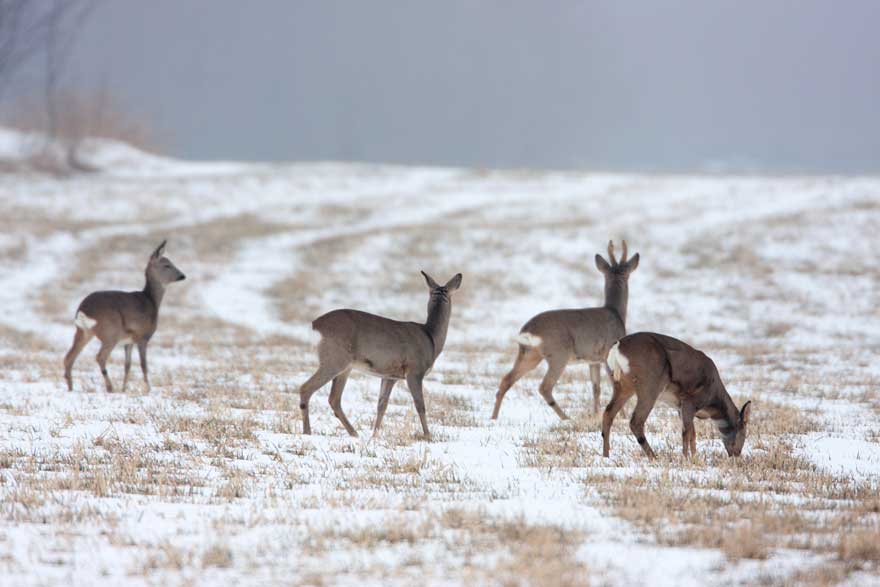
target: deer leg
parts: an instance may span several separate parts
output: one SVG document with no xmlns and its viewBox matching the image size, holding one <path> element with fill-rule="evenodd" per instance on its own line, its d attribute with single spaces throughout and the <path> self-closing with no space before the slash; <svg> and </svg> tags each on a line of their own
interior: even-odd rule
<svg viewBox="0 0 880 587">
<path fill-rule="evenodd" d="M 147 341 L 142 341 L 137 344 L 140 365 L 147 392 L 148 394 L 151 390 L 148 373 L 147 356 Z"/>
<path fill-rule="evenodd" d="M 126 390 L 127 384 L 129 378 L 129 374 L 131 366 L 133 344 L 125 344 L 124 347 L 125 354 L 124 371 L 124 379 L 122 389 L 123 394 Z"/>
<path fill-rule="evenodd" d="M 338 375 L 345 370 L 334 367 L 330 367 L 322 364 L 314 374 L 305 382 L 301 385 L 299 390 L 300 398 L 300 406 L 303 422 L 303 434 L 311 434 L 309 416 L 309 410 L 308 406 L 310 398 L 315 392 Z"/>
<path fill-rule="evenodd" d="M 645 436 L 644 428 L 647 418 L 654 406 L 657 395 L 638 394 L 638 398 L 637 403 L 630 421 L 630 428 L 644 452 L 651 460 L 655 459 L 655 453 L 651 448 Z"/>
<path fill-rule="evenodd" d="M 350 436 L 354 437 L 358 436 L 356 431 L 350 423 L 343 410 L 341 403 L 343 391 L 349 375 L 350 370 L 346 370 L 339 374 L 333 379 L 329 399 L 329 403 L 335 415 L 340 421 Z"/>
<path fill-rule="evenodd" d="M 682 421 L 682 447 L 684 457 L 692 456 L 696 456 L 695 443 L 695 434 L 694 419 L 695 411 L 694 406 L 689 401 L 682 402 L 680 413 Z"/>
<path fill-rule="evenodd" d="M 72 346 L 64 358 L 65 377 L 69 391 L 73 391 L 72 376 L 72 368 L 78 356 L 86 345 L 88 344 L 94 335 L 91 331 L 86 331 L 77 327 Z"/>
<path fill-rule="evenodd" d="M 512 369 L 502 378 L 496 395 L 496 399 L 492 417 L 493 420 L 497 419 L 500 411 L 500 407 L 506 393 L 521 377 L 536 367 L 540 362 L 542 357 L 539 351 L 535 348 L 520 345 L 518 354 Z"/>
<path fill-rule="evenodd" d="M 597 363 L 593 364 L 590 364 L 590 378 L 592 383 L 593 393 L 593 413 L 597 414 L 599 410 L 600 394 L 601 370 L 600 372 L 601 365 Z"/>
<path fill-rule="evenodd" d="M 378 403 L 376 419 L 373 430 L 373 437 L 377 436 L 386 411 L 390 395 L 397 380 L 383 378 L 381 381 L 380 393 Z"/>
<path fill-rule="evenodd" d="M 552 393 L 554 387 L 565 368 L 567 364 L 567 360 L 553 357 L 547 357 L 548 368 L 539 388 L 540 393 L 547 403 L 556 413 L 562 420 L 568 420 L 569 418 L 559 406 L 555 400 Z"/>
<path fill-rule="evenodd" d="M 106 368 L 106 363 L 116 343 L 110 343 L 102 341 L 102 345 L 97 355 L 96 360 L 98 364 L 105 381 L 106 386 L 106 390 L 109 394 L 113 392 L 113 387 Z"/>
<path fill-rule="evenodd" d="M 614 382 L 613 387 L 613 395 L 611 400 L 605 409 L 602 422 L 603 456 L 608 457 L 610 453 L 610 433 L 613 422 L 616 416 L 632 395 L 632 392 L 625 390 L 622 384 L 618 382 Z"/>
<path fill-rule="evenodd" d="M 423 395 L 422 382 L 424 374 L 409 374 L 407 377 L 407 385 L 413 398 L 414 404 L 419 417 L 425 438 L 430 440 L 431 436 L 427 425 L 426 416 L 426 409 Z"/>
</svg>

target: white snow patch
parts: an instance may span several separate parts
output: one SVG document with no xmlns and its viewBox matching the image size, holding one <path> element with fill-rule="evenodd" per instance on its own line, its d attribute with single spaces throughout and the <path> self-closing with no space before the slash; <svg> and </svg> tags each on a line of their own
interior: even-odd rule
<svg viewBox="0 0 880 587">
<path fill-rule="evenodd" d="M 836 475 L 843 475 L 856 479 L 867 479 L 880 477 L 880 443 L 853 438 L 836 437 L 815 434 L 805 438 L 799 448 L 800 455 L 808 459 L 818 466 Z"/>
</svg>

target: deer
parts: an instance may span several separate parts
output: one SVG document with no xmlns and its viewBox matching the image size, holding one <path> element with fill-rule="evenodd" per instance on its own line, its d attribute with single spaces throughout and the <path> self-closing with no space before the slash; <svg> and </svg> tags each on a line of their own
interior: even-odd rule
<svg viewBox="0 0 880 587">
<path fill-rule="evenodd" d="M 64 358 L 65 377 L 69 391 L 73 391 L 72 368 L 78 356 L 94 336 L 102 343 L 96 359 L 106 385 L 106 392 L 113 393 L 113 386 L 106 369 L 107 359 L 118 344 L 123 344 L 125 351 L 125 361 L 122 393 L 126 390 L 130 371 L 133 346 L 137 345 L 146 391 L 150 392 L 147 359 L 147 345 L 157 329 L 159 310 L 167 285 L 185 279 L 185 275 L 164 255 L 166 239 L 151 254 L 145 270 L 146 283 L 142 291 L 97 291 L 86 296 L 78 306 L 74 320 L 76 329 L 72 346 Z"/>
<path fill-rule="evenodd" d="M 613 345 L 608 354 L 607 364 L 612 376 L 614 390 L 612 399 L 605 409 L 602 422 L 603 456 L 608 458 L 610 450 L 610 431 L 615 416 L 633 394 L 637 396 L 637 403 L 630 421 L 630 427 L 645 455 L 652 460 L 656 457 L 645 436 L 644 428 L 646 420 L 658 399 L 677 407 L 682 421 L 682 441 L 684 457 L 696 455 L 695 416 L 701 419 L 711 418 L 720 434 L 729 457 L 740 457 L 744 445 L 752 401 L 746 401 L 742 408 L 738 409 L 728 393 L 714 362 L 704 353 L 675 338 L 651 332 L 639 332 L 624 337 Z"/>
<path fill-rule="evenodd" d="M 547 370 L 539 388 L 540 395 L 562 420 L 570 419 L 553 397 L 553 388 L 571 360 L 590 363 L 590 375 L 593 391 L 593 413 L 599 413 L 601 367 L 612 344 L 624 336 L 628 301 L 628 279 L 638 266 L 640 257 L 638 253 L 628 260 L 626 240 L 622 242 L 623 254 L 619 261 L 615 258 L 613 241 L 608 241 L 608 261 L 596 253 L 595 265 L 605 278 L 603 307 L 553 310 L 538 314 L 526 322 L 515 339 L 519 347 L 513 367 L 500 381 L 491 420 L 497 420 L 505 394 L 518 380 L 544 360 L 547 364 Z"/>
<path fill-rule="evenodd" d="M 334 414 L 351 437 L 357 437 L 357 433 L 342 409 L 342 395 L 351 370 L 355 370 L 379 377 L 381 381 L 376 418 L 373 428 L 373 438 L 378 435 L 393 387 L 398 381 L 405 380 L 415 406 L 425 439 L 430 439 L 423 393 L 423 379 L 431 369 L 444 348 L 451 313 L 453 293 L 459 289 L 463 277 L 459 272 L 442 286 L 426 273 L 421 271 L 430 290 L 425 323 L 399 321 L 352 309 L 333 310 L 313 320 L 312 328 L 321 336 L 317 346 L 319 365 L 315 373 L 299 387 L 299 392 L 304 434 L 311 434 L 309 415 L 309 399 L 316 391 L 332 380 L 329 402 Z"/>
</svg>

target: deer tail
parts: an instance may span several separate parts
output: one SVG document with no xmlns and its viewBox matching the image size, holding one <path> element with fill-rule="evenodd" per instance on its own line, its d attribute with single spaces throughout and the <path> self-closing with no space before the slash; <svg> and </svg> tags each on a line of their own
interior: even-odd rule
<svg viewBox="0 0 880 587">
<path fill-rule="evenodd" d="M 625 355 L 619 350 L 619 340 L 610 348 L 606 361 L 608 366 L 611 370 L 614 381 L 620 381 L 623 374 L 629 373 L 629 361 Z"/>
<path fill-rule="evenodd" d="M 97 321 L 90 317 L 80 310 L 76 314 L 74 320 L 74 324 L 80 329 L 84 331 L 89 331 L 96 325 Z"/>
</svg>

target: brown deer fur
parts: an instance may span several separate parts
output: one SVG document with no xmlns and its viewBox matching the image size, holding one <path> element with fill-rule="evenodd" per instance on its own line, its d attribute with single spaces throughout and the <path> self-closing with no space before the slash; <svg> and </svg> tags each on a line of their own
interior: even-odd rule
<svg viewBox="0 0 880 587">
<path fill-rule="evenodd" d="M 625 336 L 613 346 L 608 354 L 607 364 L 612 374 L 614 389 L 613 397 L 604 412 L 602 425 L 603 455 L 607 457 L 610 451 L 610 432 L 614 417 L 632 395 L 638 398 L 629 426 L 643 450 L 650 459 L 655 456 L 645 436 L 644 425 L 657 400 L 661 399 L 677 408 L 681 414 L 683 450 L 684 455 L 695 454 L 696 440 L 693 418 L 711 418 L 720 432 L 725 448 L 730 456 L 740 456 L 745 440 L 751 402 L 746 402 L 740 411 L 731 399 L 712 360 L 705 354 L 672 337 L 648 332 L 641 332 Z"/>
<path fill-rule="evenodd" d="M 107 393 L 114 390 L 107 372 L 106 363 L 115 345 L 123 343 L 125 351 L 125 368 L 122 390 L 125 391 L 130 371 L 132 348 L 137 344 L 144 381 L 148 391 L 150 387 L 148 373 L 146 349 L 150 339 L 157 329 L 159 310 L 167 284 L 185 279 L 185 275 L 167 258 L 163 256 L 166 240 L 150 256 L 145 272 L 146 283 L 143 290 L 131 292 L 115 291 L 99 291 L 88 295 L 79 305 L 74 320 L 76 330 L 72 346 L 64 358 L 65 378 L 69 390 L 73 391 L 72 368 L 78 356 L 94 336 L 102 343 L 96 359 L 105 381 Z"/>
</svg>

